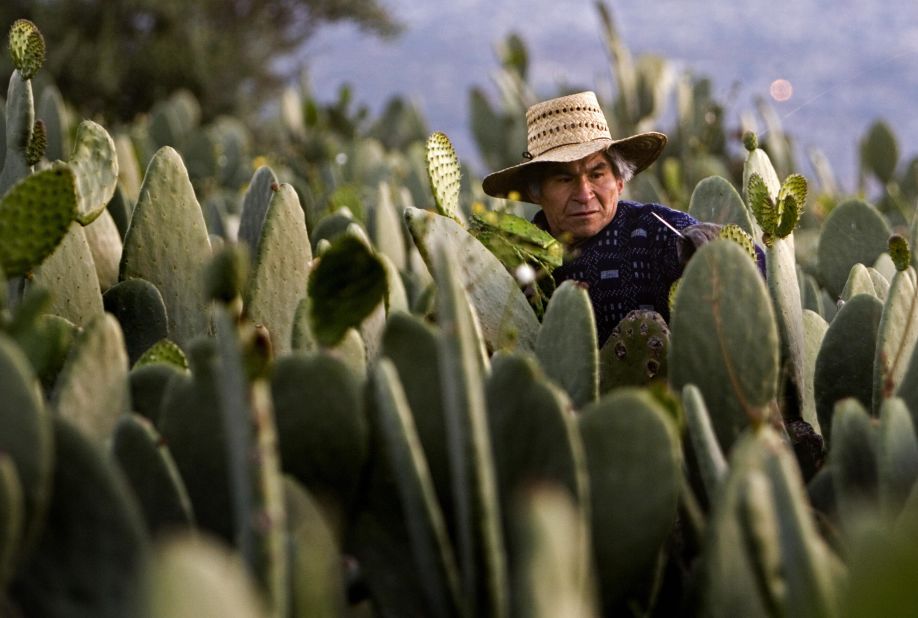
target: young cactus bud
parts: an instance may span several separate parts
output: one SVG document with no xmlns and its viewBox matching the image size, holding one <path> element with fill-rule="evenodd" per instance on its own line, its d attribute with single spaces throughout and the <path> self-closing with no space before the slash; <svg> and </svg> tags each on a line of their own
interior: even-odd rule
<svg viewBox="0 0 918 618">
<path fill-rule="evenodd" d="M 26 147 L 25 155 L 27 165 L 32 166 L 36 165 L 44 156 L 47 146 L 47 137 L 44 122 L 40 119 L 35 122 L 31 137 Z"/>
<path fill-rule="evenodd" d="M 44 63 L 45 57 L 45 43 L 42 35 L 34 23 L 25 19 L 18 19 L 11 27 L 9 37 L 9 47 L 12 60 L 14 65 L 26 80 L 31 79 Z"/>
<path fill-rule="evenodd" d="M 899 234 L 892 234 L 888 241 L 888 251 L 898 271 L 904 271 L 909 267 L 911 260 L 910 249 L 909 244 L 906 238 Z"/>
<path fill-rule="evenodd" d="M 744 146 L 748 152 L 752 152 L 758 148 L 758 142 L 756 134 L 752 131 L 746 131 L 742 137 Z"/>
<path fill-rule="evenodd" d="M 747 197 L 750 209 L 763 232 L 763 241 L 767 246 L 771 246 L 776 238 L 783 238 L 792 233 L 802 214 L 807 195 L 807 183 L 805 178 L 798 174 L 792 174 L 786 178 L 778 193 L 776 201 L 772 199 L 765 182 L 758 173 L 753 173 L 749 179 L 747 190 Z"/>
</svg>

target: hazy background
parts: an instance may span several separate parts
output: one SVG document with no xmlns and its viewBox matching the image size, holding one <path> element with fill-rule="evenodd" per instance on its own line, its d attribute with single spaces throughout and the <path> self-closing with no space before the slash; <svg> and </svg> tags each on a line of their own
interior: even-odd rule
<svg viewBox="0 0 918 618">
<path fill-rule="evenodd" d="M 853 190 L 857 178 L 857 142 L 874 119 L 885 118 L 898 136 L 901 154 L 910 158 L 916 153 L 918 84 L 918 1 L 875 3 L 851 0 L 768 1 L 658 0 L 652 3 L 614 1 L 609 4 L 619 29 L 632 54 L 655 53 L 696 74 L 713 79 L 715 98 L 726 104 L 728 127 L 738 127 L 740 112 L 752 110 L 755 96 L 768 96 L 771 82 L 785 78 L 794 89 L 790 100 L 772 103 L 796 142 L 799 164 L 806 169 L 804 149 L 816 145 L 827 154 L 844 189 Z M 303 52 L 319 100 L 332 100 L 339 84 L 350 83 L 358 100 L 377 112 L 391 95 L 402 93 L 420 106 L 432 129 L 447 132 L 463 161 L 479 167 L 475 146 L 468 132 L 468 90 L 473 83 L 495 93 L 490 75 L 499 66 L 493 47 L 511 31 L 520 34 L 529 48 L 531 80 L 540 94 L 552 96 L 560 83 L 611 94 L 613 81 L 593 0 L 543 0 L 419 2 L 415 0 L 389 0 L 385 4 L 407 29 L 395 41 L 380 41 L 346 25 L 326 26 Z"/>
</svg>

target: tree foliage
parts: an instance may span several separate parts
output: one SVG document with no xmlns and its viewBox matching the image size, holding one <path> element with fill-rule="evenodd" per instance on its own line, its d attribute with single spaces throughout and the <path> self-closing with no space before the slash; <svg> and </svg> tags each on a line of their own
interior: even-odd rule
<svg viewBox="0 0 918 618">
<path fill-rule="evenodd" d="M 284 79 L 299 69 L 289 59 L 322 25 L 348 20 L 369 33 L 384 37 L 395 36 L 401 27 L 377 0 L 7 0 L 0 4 L 0 27 L 7 28 L 16 18 L 32 19 L 41 29 L 46 39 L 53 41 L 45 67 L 48 75 L 84 114 L 127 120 L 180 88 L 187 88 L 200 99 L 205 117 L 248 109 L 265 100 Z M 11 70 L 8 55 L 4 55 L 0 67 L 5 75 Z"/>
</svg>

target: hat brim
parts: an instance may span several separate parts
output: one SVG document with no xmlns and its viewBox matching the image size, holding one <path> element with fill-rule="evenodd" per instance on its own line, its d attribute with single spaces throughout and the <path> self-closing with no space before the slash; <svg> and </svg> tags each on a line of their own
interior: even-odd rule
<svg viewBox="0 0 918 618">
<path fill-rule="evenodd" d="M 578 160 L 604 150 L 615 150 L 627 161 L 633 164 L 635 175 L 648 167 L 658 158 L 666 144 L 667 139 L 664 134 L 657 132 L 645 132 L 619 140 L 601 138 L 588 142 L 559 146 L 531 159 L 488 175 L 482 182 L 484 192 L 493 197 L 506 198 L 512 194 L 518 194 L 519 200 L 537 204 L 529 194 L 526 175 L 529 167 L 543 163 L 566 163 Z"/>
</svg>

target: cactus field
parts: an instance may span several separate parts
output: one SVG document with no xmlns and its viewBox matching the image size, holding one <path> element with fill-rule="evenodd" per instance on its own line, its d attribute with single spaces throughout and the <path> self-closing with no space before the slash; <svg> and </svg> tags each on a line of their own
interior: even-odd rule
<svg viewBox="0 0 918 618">
<path fill-rule="evenodd" d="M 0 115 L 0 616 L 13 618 L 578 617 L 621 616 L 918 616 L 918 274 L 918 161 L 899 162 L 894 131 L 879 121 L 861 140 L 862 185 L 856 194 L 841 194 L 824 164 L 805 178 L 775 117 L 731 133 L 706 81 L 687 75 L 663 81 L 663 59 L 627 54 L 608 13 L 601 11 L 618 95 L 602 104 L 621 132 L 656 126 L 665 96 L 679 102 L 666 154 L 626 187 L 630 198 L 669 204 L 724 229 L 695 252 L 672 292 L 669 324 L 653 311 L 634 310 L 601 342 L 586 289 L 570 281 L 556 286 L 550 272 L 563 260 L 563 246 L 532 223 L 528 204 L 488 199 L 443 132 L 427 131 L 411 106 L 393 106 L 368 130 L 355 130 L 346 103 L 321 105 L 305 83 L 287 90 L 275 116 L 258 127 L 229 115 L 203 121 L 196 97 L 181 90 L 127 124 L 110 125 L 79 117 L 53 85 L 37 86 L 47 45 L 36 23 L 19 19 L 7 34 L 14 65 Z M 531 97 L 522 41 L 510 39 L 502 49 L 499 104 L 477 91 L 470 96 L 472 129 L 491 168 L 513 164 L 526 133 L 522 114 Z M 754 244 L 761 247 L 767 278 L 757 265 Z"/>
</svg>

